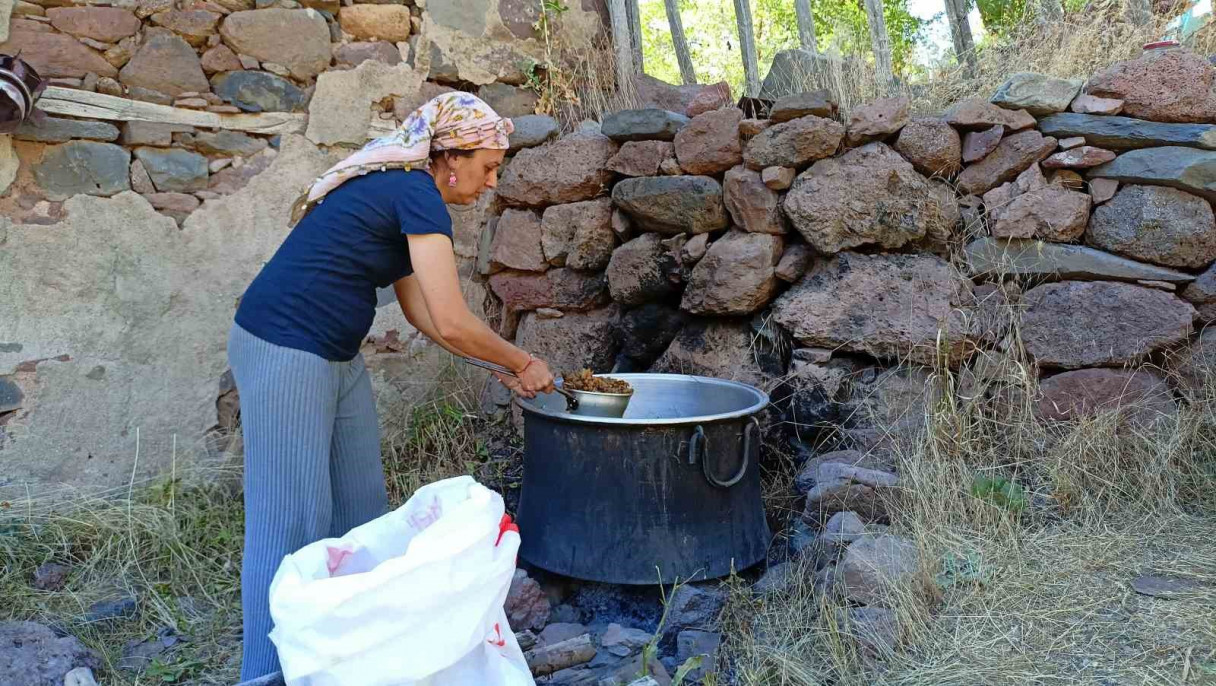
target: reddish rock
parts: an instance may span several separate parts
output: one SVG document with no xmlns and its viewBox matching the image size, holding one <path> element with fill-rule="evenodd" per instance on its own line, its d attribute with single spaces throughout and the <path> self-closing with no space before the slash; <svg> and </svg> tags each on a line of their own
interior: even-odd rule
<svg viewBox="0 0 1216 686">
<path fill-rule="evenodd" d="M 884 501 L 891 497 L 893 489 L 899 486 L 899 480 L 894 474 L 835 462 L 824 462 L 817 465 L 814 471 L 806 481 L 810 487 L 806 494 L 806 501 L 802 517 L 804 522 L 818 527 L 837 514 L 844 512 L 855 512 L 861 519 L 872 522 L 888 519 L 888 512 Z"/>
<path fill-rule="evenodd" d="M 770 119 L 775 123 L 782 123 L 809 116 L 814 116 L 824 118 L 830 118 L 834 116 L 837 110 L 838 106 L 830 92 L 822 89 L 814 91 L 795 94 L 781 97 L 772 105 L 770 112 Z"/>
<path fill-rule="evenodd" d="M 838 157 L 819 161 L 799 177 L 785 198 L 783 210 L 793 227 L 819 252 L 829 254 L 864 245 L 878 245 L 889 249 L 898 248 L 924 237 L 930 225 L 958 212 L 943 205 L 944 196 L 931 192 L 927 180 L 915 171 L 911 164 L 884 143 L 872 143 Z"/>
<path fill-rule="evenodd" d="M 734 102 L 729 84 L 725 81 L 706 86 L 693 98 L 685 111 L 686 116 L 693 118 L 710 111 L 732 106 Z"/>
<path fill-rule="evenodd" d="M 914 119 L 902 129 L 894 148 L 905 157 L 919 173 L 928 176 L 950 177 L 961 169 L 961 141 L 958 132 L 943 120 L 937 119 Z"/>
<path fill-rule="evenodd" d="M 201 57 L 200 64 L 205 73 L 211 74 L 223 72 L 243 70 L 243 66 L 235 53 L 226 46 L 221 44 L 206 51 Z"/>
<path fill-rule="evenodd" d="M 1049 169 L 1082 169 L 1094 167 L 1113 160 L 1116 156 L 1115 152 L 1091 146 L 1084 145 L 1053 154 L 1042 162 L 1043 167 Z"/>
<path fill-rule="evenodd" d="M 1005 182 L 1012 180 L 1028 168 L 1051 154 L 1056 147 L 1056 139 L 1043 136 L 1036 131 L 1026 131 L 1006 137 L 991 154 L 981 161 L 966 168 L 957 179 L 959 189 L 965 194 L 981 194 Z"/>
<path fill-rule="evenodd" d="M 879 358 L 933 363 L 944 352 L 955 363 L 969 352 L 968 325 L 964 309 L 973 301 L 971 282 L 945 261 L 934 256 L 893 254 L 867 255 L 846 252 L 825 260 L 817 260 L 808 274 L 777 300 L 773 307 L 774 320 L 786 328 L 800 345 L 863 353 Z"/>
<path fill-rule="evenodd" d="M 1035 127 L 1036 119 L 1024 110 L 1012 110 L 1002 108 L 983 99 L 974 98 L 959 102 L 946 112 L 945 119 L 949 124 L 962 130 L 978 130 L 987 129 L 997 125 L 1003 125 L 1009 132 Z"/>
<path fill-rule="evenodd" d="M 339 22 L 343 31 L 359 40 L 378 40 L 396 42 L 409 40 L 411 31 L 410 12 L 407 6 L 394 4 L 358 4 L 341 8 L 338 14 Z"/>
<path fill-rule="evenodd" d="M 776 294 L 778 283 L 774 269 L 782 256 L 784 241 L 778 236 L 731 231 L 710 245 L 708 251 L 693 270 L 682 300 L 681 309 L 696 315 L 717 316 L 730 316 L 751 314 L 766 306 Z"/>
<path fill-rule="evenodd" d="M 135 35 L 141 27 L 139 19 L 130 11 L 113 7 L 56 7 L 47 10 L 46 15 L 54 27 L 60 31 L 81 38 L 87 38 L 107 43 L 115 43 L 124 38 Z"/>
<path fill-rule="evenodd" d="M 509 205 L 536 207 L 588 200 L 604 194 L 612 183 L 613 175 L 607 168 L 608 161 L 618 152 L 618 146 L 605 136 L 592 133 L 584 133 L 568 136 L 545 146 L 523 150 L 508 164 L 497 187 L 496 197 Z"/>
<path fill-rule="evenodd" d="M 1211 205 L 1204 199 L 1173 188 L 1157 186 L 1126 185 L 1108 202 L 1097 209 L 1090 223 L 1086 241 L 1092 246 L 1129 258 L 1170 267 L 1187 268 L 1202 268 L 1216 261 L 1216 222 Z"/>
<path fill-rule="evenodd" d="M 325 20 L 319 13 L 311 10 L 270 9 L 234 12 L 225 19 L 219 30 L 225 43 L 239 55 L 246 55 L 285 66 L 296 79 L 306 80 L 312 78 L 329 66 L 331 59 L 330 32 Z"/>
<path fill-rule="evenodd" d="M 1145 53 L 1136 59 L 1118 62 L 1092 77 L 1084 89 L 1087 94 L 1099 97 L 1123 100 L 1122 113 L 1126 116 L 1160 122 L 1180 122 L 1209 123 L 1216 120 L 1216 94 L 1212 91 L 1216 82 L 1216 70 L 1207 58 L 1185 50 L 1171 50 Z"/>
<path fill-rule="evenodd" d="M 359 42 L 344 44 L 335 47 L 334 56 L 338 65 L 354 67 L 365 61 L 377 61 L 392 65 L 399 64 L 402 60 L 400 51 L 394 44 L 384 41 Z"/>
<path fill-rule="evenodd" d="M 542 231 L 541 218 L 537 213 L 526 210 L 507 209 L 503 213 L 498 222 L 491 249 L 491 269 L 495 271 L 506 269 L 541 272 L 548 268 L 542 249 L 541 240 Z"/>
<path fill-rule="evenodd" d="M 530 578 L 525 570 L 516 570 L 505 603 L 504 607 L 513 630 L 520 631 L 527 630 L 540 631 L 548 622 L 550 611 L 550 603 L 538 582 Z"/>
<path fill-rule="evenodd" d="M 675 135 L 674 143 L 676 157 L 682 169 L 693 175 L 715 175 L 723 172 L 742 162 L 742 148 L 738 133 L 738 126 L 743 117 L 742 111 L 736 108 L 726 108 L 712 111 L 696 116 Z"/>
<path fill-rule="evenodd" d="M 749 141 L 744 151 L 744 161 L 750 169 L 760 170 L 772 166 L 801 168 L 814 161 L 828 157 L 835 153 L 843 138 L 844 128 L 836 121 L 814 116 L 807 116 L 767 128 Z"/>
<path fill-rule="evenodd" d="M 137 37 L 132 37 L 124 39 L 114 46 L 105 51 L 103 55 L 104 59 L 116 69 L 121 69 L 131 58 L 139 48 L 140 42 Z"/>
<path fill-rule="evenodd" d="M 726 228 L 729 222 L 723 201 L 723 189 L 717 181 L 708 176 L 667 176 L 663 177 L 628 178 L 617 183 L 612 192 L 612 199 L 617 207 L 627 213 L 643 228 L 670 236 L 686 233 L 694 234 L 714 231 Z"/>
<path fill-rule="evenodd" d="M 762 173 L 762 182 L 770 189 L 778 191 L 787 189 L 791 186 L 797 175 L 797 170 L 789 167 L 766 167 Z"/>
<path fill-rule="evenodd" d="M 993 214 L 995 222 L 992 228 L 992 236 L 1000 238 L 1037 238 L 1057 242 L 1070 242 L 1080 238 L 1085 231 L 1092 199 L 1089 195 L 1057 186 L 1049 186 L 1044 188 L 1019 195 L 1008 204 L 997 209 Z"/>
<path fill-rule="evenodd" d="M 654 176 L 658 175 L 660 171 L 660 166 L 664 160 L 674 157 L 675 153 L 673 144 L 665 141 L 631 141 L 623 144 L 617 154 L 608 161 L 607 168 L 621 175 L 631 177 Z"/>
<path fill-rule="evenodd" d="M 996 149 L 1004 135 L 1005 127 L 999 125 L 980 131 L 967 132 L 963 138 L 962 158 L 965 163 L 972 163 L 981 160 Z"/>
<path fill-rule="evenodd" d="M 272 150 L 268 150 L 249 159 L 241 167 L 230 167 L 210 176 L 207 190 L 222 195 L 226 195 L 237 192 L 246 186 L 250 180 L 268 168 L 275 157 L 266 153 L 275 152 Z"/>
<path fill-rule="evenodd" d="M 0 53 L 11 55 L 20 54 L 21 58 L 30 64 L 44 77 L 60 77 L 79 78 L 91 73 L 106 77 L 115 77 L 118 71 L 99 54 L 69 35 L 49 33 L 19 27 L 23 22 L 15 20 L 9 34 L 8 40 L 0 45 Z"/>
<path fill-rule="evenodd" d="M 735 225 L 748 232 L 772 234 L 785 234 L 786 230 L 781 214 L 781 199 L 779 195 L 764 184 L 760 173 L 739 166 L 732 169 L 725 174 L 723 186 L 725 204 Z"/>
<path fill-rule="evenodd" d="M 709 234 L 698 234 L 687 240 L 681 250 L 680 261 L 684 267 L 690 268 L 696 265 L 707 253 L 709 241 Z"/>
<path fill-rule="evenodd" d="M 1119 412 L 1120 420 L 1139 426 L 1148 426 L 1159 420 L 1175 417 L 1178 408 L 1171 396 L 1170 389 L 1164 378 L 1150 371 L 1134 371 L 1097 368 L 1065 372 L 1042 380 L 1039 385 L 1040 395 L 1035 406 L 1035 412 L 1041 418 L 1054 421 L 1077 420 L 1108 412 Z"/>
<path fill-rule="evenodd" d="M 813 258 L 813 254 L 810 248 L 804 244 L 799 243 L 788 245 L 785 250 L 776 268 L 775 273 L 778 278 L 788 283 L 797 282 L 806 272 Z"/>
<path fill-rule="evenodd" d="M 1102 98 L 1083 93 L 1073 100 L 1070 106 L 1072 112 L 1084 114 L 1107 115 L 1117 115 L 1121 113 L 1124 103 L 1122 99 Z"/>
<path fill-rule="evenodd" d="M 587 368 L 595 372 L 607 372 L 611 370 L 621 345 L 621 323 L 618 307 L 611 306 L 583 313 L 558 313 L 560 318 L 552 318 L 553 312 L 538 312 L 525 315 L 519 325 L 516 337 L 516 344 L 543 359 L 555 370 L 575 370 Z M 517 627 L 512 619 L 512 628 Z"/>
<path fill-rule="evenodd" d="M 870 104 L 856 108 L 851 113 L 847 131 L 847 143 L 851 148 L 870 142 L 884 139 L 900 131 L 909 122 L 909 100 L 904 97 L 891 97 L 877 100 Z"/>
<path fill-rule="evenodd" d="M 847 599 L 856 603 L 872 607 L 894 608 L 906 602 L 909 593 L 915 594 L 921 570 L 921 560 L 920 553 L 915 543 L 905 538 L 889 535 L 866 537 L 850 545 L 836 572 L 837 581 Z"/>
<path fill-rule="evenodd" d="M 1183 290 L 1182 297 L 1194 305 L 1197 309 L 1199 322 L 1206 324 L 1216 321 L 1216 265 L 1208 269 Z M 1211 353 L 1216 356 L 1216 342 L 1213 342 Z M 1205 329 L 1205 336 L 1210 332 L 1216 332 L 1216 328 Z"/>
<path fill-rule="evenodd" d="M 772 126 L 773 121 L 765 119 L 745 119 L 740 122 L 739 129 L 740 137 L 745 141 L 749 140 Z"/>
<path fill-rule="evenodd" d="M 120 82 L 129 87 L 140 87 L 175 96 L 187 92 L 209 92 L 210 83 L 203 71 L 199 60 L 193 48 L 181 38 L 168 32 L 160 31 L 148 37 L 141 48 L 122 70 L 119 76 Z"/>
<path fill-rule="evenodd" d="M 607 278 L 602 274 L 579 272 L 563 268 L 541 273 L 534 272 L 504 271 L 491 275 L 488 280 L 491 289 L 509 311 L 517 312 L 547 308 L 554 308 L 566 311 L 585 311 L 597 308 L 608 302 Z"/>
<path fill-rule="evenodd" d="M 1062 169 L 1054 171 L 1049 180 L 1049 184 L 1055 186 L 1061 186 L 1073 190 L 1083 190 L 1085 186 L 1084 179 L 1076 172 L 1072 170 Z"/>
<path fill-rule="evenodd" d="M 1140 361 L 1153 352 L 1181 343 L 1190 336 L 1195 311 L 1192 306 L 1171 293 L 1123 283 L 1066 281 L 1042 285 L 1027 291 L 1022 298 L 1024 308 L 1021 322 L 1022 340 L 1027 350 L 1042 367 L 1073 369 L 1100 366 L 1119 366 Z"/>
<path fill-rule="evenodd" d="M 169 11 L 156 14 L 152 16 L 153 22 L 181 36 L 194 47 L 203 47 L 207 42 L 209 37 L 216 34 L 216 27 L 222 15 L 218 13 L 204 10 L 190 10 L 188 11 Z"/>
<path fill-rule="evenodd" d="M 766 377 L 756 361 L 754 335 L 747 324 L 732 320 L 697 318 L 685 326 L 651 367 L 651 372 L 699 375 L 736 381 L 756 385 L 763 385 Z"/>
<path fill-rule="evenodd" d="M 1093 204 L 1098 205 L 1104 203 L 1113 198 L 1119 187 L 1118 181 L 1111 179 L 1097 178 L 1091 179 L 1088 183 L 1089 191 L 1093 199 Z"/>
<path fill-rule="evenodd" d="M 612 299 L 620 305 L 636 305 L 663 300 L 672 294 L 674 289 L 665 272 L 664 263 L 667 252 L 662 243 L 662 235 L 646 233 L 626 243 L 614 251 L 607 269 L 607 277 Z"/>
<path fill-rule="evenodd" d="M 200 206 L 201 202 L 195 196 L 183 193 L 155 193 L 144 196 L 155 209 L 163 214 L 172 217 L 180 227 L 188 215 Z"/>
<path fill-rule="evenodd" d="M 541 224 L 541 243 L 545 261 L 554 266 L 568 266 L 578 269 L 601 269 L 606 266 L 616 241 L 611 225 L 612 209 L 610 198 L 602 198 L 597 200 L 552 206 L 544 211 Z"/>
<path fill-rule="evenodd" d="M 1077 136 L 1058 140 L 1058 145 L 1061 150 L 1070 150 L 1085 145 L 1086 141 L 1085 136 Z"/>
</svg>

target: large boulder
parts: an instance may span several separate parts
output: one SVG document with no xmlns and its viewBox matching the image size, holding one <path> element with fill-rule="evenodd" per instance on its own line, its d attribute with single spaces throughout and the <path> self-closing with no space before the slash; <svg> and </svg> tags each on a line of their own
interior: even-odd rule
<svg viewBox="0 0 1216 686">
<path fill-rule="evenodd" d="M 306 110 L 310 101 L 309 94 L 286 79 L 269 73 L 257 71 L 235 71 L 216 75 L 212 80 L 212 90 L 227 102 L 246 112 L 301 112 Z"/>
<path fill-rule="evenodd" d="M 742 162 L 742 149 L 738 129 L 744 113 L 736 108 L 725 108 L 698 115 L 675 135 L 674 141 L 676 158 L 681 168 L 688 174 L 713 176 L 721 173 Z"/>
<path fill-rule="evenodd" d="M 1113 160 L 1116 156 L 1114 152 L 1105 149 L 1087 145 L 1082 145 L 1051 155 L 1042 162 L 1042 167 L 1046 169 L 1083 169 L 1095 167 Z"/>
<path fill-rule="evenodd" d="M 671 142 L 661 141 L 631 141 L 623 144 L 618 152 L 607 164 L 609 169 L 623 176 L 636 177 L 657 176 L 660 171 L 660 165 L 666 160 L 675 156 L 674 146 Z"/>
<path fill-rule="evenodd" d="M 119 129 L 108 122 L 46 117 L 40 121 L 28 120 L 21 125 L 13 135 L 14 139 L 47 143 L 63 143 L 75 139 L 84 139 L 111 142 L 119 138 Z"/>
<path fill-rule="evenodd" d="M 784 242 L 780 236 L 732 231 L 711 244 L 707 252 L 694 269 L 683 297 L 682 309 L 693 314 L 723 316 L 751 314 L 766 306 L 776 294 L 778 283 L 774 270 L 782 255 Z"/>
<path fill-rule="evenodd" d="M 964 162 L 969 164 L 983 159 L 996 149 L 1003 137 L 1005 130 L 1003 126 L 997 125 L 988 129 L 968 132 L 963 137 L 963 147 L 962 158 Z"/>
<path fill-rule="evenodd" d="M 996 92 L 991 99 L 992 103 L 1004 108 L 1014 110 L 1024 110 L 1035 116 L 1044 116 L 1065 111 L 1081 89 L 1083 82 L 1079 80 L 1062 79 L 1035 73 L 1014 73 Z"/>
<path fill-rule="evenodd" d="M 971 283 L 941 258 L 925 255 L 869 255 L 842 253 L 832 258 L 817 262 L 808 274 L 777 300 L 773 308 L 774 319 L 788 330 L 801 345 L 865 353 L 881 359 L 906 359 L 923 362 L 936 361 L 940 353 L 955 362 L 969 352 L 969 335 L 964 310 L 972 301 Z"/>
<path fill-rule="evenodd" d="M 674 286 L 667 277 L 664 265 L 668 254 L 661 235 L 653 233 L 645 233 L 623 245 L 614 251 L 607 268 L 607 278 L 613 301 L 625 305 L 636 305 L 663 300 L 675 293 Z"/>
<path fill-rule="evenodd" d="M 117 43 L 122 39 L 136 34 L 141 27 L 140 19 L 130 10 L 114 7 L 52 7 L 46 10 L 45 16 L 57 30 L 79 38 L 86 38 L 105 43 Z"/>
<path fill-rule="evenodd" d="M 769 72 L 765 77 L 757 97 L 763 100 L 774 101 L 788 95 L 795 95 L 806 91 L 809 82 L 817 84 L 813 86 L 821 88 L 829 84 L 837 83 L 842 73 L 843 64 L 840 57 L 805 49 L 796 48 L 777 52 L 774 56 Z"/>
<path fill-rule="evenodd" d="M 973 98 L 958 102 L 947 111 L 944 116 L 947 123 L 961 130 L 968 131 L 987 129 L 1000 124 L 1008 131 L 1018 131 L 1034 127 L 1036 123 L 1035 118 L 1026 111 L 1005 109 L 982 99 Z"/>
<path fill-rule="evenodd" d="M 619 311 L 614 305 L 585 313 L 567 313 L 559 318 L 546 318 L 534 313 L 525 314 L 519 325 L 516 338 L 516 344 L 543 359 L 554 369 L 563 370 L 569 373 L 585 368 L 600 373 L 610 371 L 620 347 Z"/>
<path fill-rule="evenodd" d="M 1216 94 L 1212 91 L 1216 82 L 1216 70 L 1207 58 L 1185 50 L 1147 52 L 1135 59 L 1118 62 L 1091 77 L 1085 88 L 1086 93 L 1099 97 L 1123 100 L 1123 113 L 1131 117 L 1162 122 L 1185 122 L 1208 123 L 1216 120 Z"/>
<path fill-rule="evenodd" d="M 1064 242 L 1076 241 L 1085 232 L 1092 200 L 1089 194 L 1071 190 L 1056 185 L 1052 185 L 1019 195 L 1007 205 L 997 208 L 991 213 L 995 222 L 992 228 L 992 236 L 996 238 L 1038 238 L 1049 241 Z"/>
<path fill-rule="evenodd" d="M 835 153 L 844 135 L 844 126 L 832 120 L 814 116 L 807 116 L 769 127 L 752 138 L 744 150 L 743 158 L 748 167 L 757 170 L 775 166 L 801 168 L 814 161 L 828 157 Z"/>
<path fill-rule="evenodd" d="M 374 40 L 391 42 L 409 41 L 411 30 L 411 18 L 409 8 L 402 5 L 359 4 L 341 8 L 338 12 L 338 18 L 342 31 L 359 40 Z M 511 116 L 504 113 L 503 116 Z"/>
<path fill-rule="evenodd" d="M 77 668 L 99 669 L 102 663 L 98 656 L 78 639 L 72 636 L 61 637 L 47 626 L 32 622 L 9 621 L 0 623 L 0 683 L 25 686 L 62 686 L 68 673 Z"/>
<path fill-rule="evenodd" d="M 1184 342 L 1191 333 L 1195 310 L 1190 304 L 1165 291 L 1122 283 L 1068 281 L 1042 285 L 1028 291 L 1023 295 L 1022 338 L 1026 349 L 1042 367 L 1073 369 L 1092 367 L 1119 366 L 1137 362 L 1154 352 Z"/>
<path fill-rule="evenodd" d="M 142 147 L 135 150 L 135 156 L 142 164 L 148 173 L 156 189 L 160 192 L 192 192 L 208 189 L 208 159 L 200 154 L 177 148 L 166 148 Z"/>
<path fill-rule="evenodd" d="M 813 526 L 822 526 L 834 515 L 845 512 L 854 512 L 864 520 L 874 522 L 886 520 L 889 516 L 886 504 L 899 484 L 898 476 L 890 473 L 833 462 L 825 462 L 818 465 L 810 478 L 811 487 L 807 493 L 802 519 Z"/>
<path fill-rule="evenodd" d="M 1087 280 L 1136 282 L 1145 281 L 1185 284 L 1195 279 L 1192 274 L 1138 262 L 1080 245 L 1070 245 L 1032 240 L 1017 239 L 1003 240 L 985 237 L 974 240 L 966 246 L 965 254 L 971 273 L 977 277 L 990 277 L 1004 275 L 1022 275 L 1037 278 L 1047 277 L 1062 280 Z"/>
<path fill-rule="evenodd" d="M 1170 267 L 1202 268 L 1216 261 L 1216 218 L 1210 204 L 1204 199 L 1173 188 L 1135 185 L 1128 185 L 1121 188 L 1111 200 L 1095 209 L 1085 238 L 1090 245 L 1130 258 Z"/>
<path fill-rule="evenodd" d="M 1044 136 L 1036 131 L 1026 131 L 1006 137 L 989 156 L 963 170 L 957 180 L 960 191 L 966 194 L 982 194 L 1001 184 L 1012 180 L 1027 169 L 1047 157 L 1055 150 L 1057 143 L 1056 139 Z"/>
<path fill-rule="evenodd" d="M 726 319 L 698 319 L 685 326 L 651 368 L 652 372 L 699 375 L 738 381 L 754 385 L 763 385 L 765 376 L 752 352 L 754 336 L 748 324 Z"/>
<path fill-rule="evenodd" d="M 624 110 L 613 113 L 605 117 L 601 126 L 601 133 L 619 143 L 650 140 L 673 141 L 680 130 L 689 124 L 689 118 L 680 113 L 654 108 L 647 109 Z"/>
<path fill-rule="evenodd" d="M 310 80 L 328 67 L 332 58 L 329 27 L 320 13 L 310 9 L 301 10 L 271 8 L 231 13 L 221 24 L 220 33 L 225 43 L 236 52 L 286 67 L 296 79 Z"/>
<path fill-rule="evenodd" d="M 612 198 L 616 205 L 646 229 L 669 235 L 706 233 L 726 228 L 728 221 L 723 201 L 721 185 L 712 178 L 704 176 L 671 176 L 667 177 L 631 178 L 622 180 L 613 188 Z"/>
<path fill-rule="evenodd" d="M 838 105 L 830 91 L 823 89 L 787 95 L 779 98 L 775 101 L 770 109 L 769 118 L 773 123 L 781 123 L 808 116 L 815 116 L 825 118 L 833 118 L 837 111 Z"/>
<path fill-rule="evenodd" d="M 543 214 L 541 242 L 545 259 L 549 264 L 583 270 L 600 270 L 607 266 L 615 245 L 615 234 L 611 227 L 612 209 L 610 198 L 600 198 L 595 200 L 554 206 L 546 209 Z"/>
<path fill-rule="evenodd" d="M 119 80 L 128 87 L 142 87 L 172 95 L 178 95 L 184 92 L 205 92 L 210 90 L 210 84 L 202 69 L 199 59 L 193 48 L 183 39 L 166 31 L 159 31 L 152 34 L 121 71 Z"/>
<path fill-rule="evenodd" d="M 172 10 L 154 14 L 151 18 L 156 25 L 163 27 L 182 37 L 192 46 L 199 48 L 204 47 L 211 36 L 216 34 L 216 26 L 223 15 L 218 12 L 198 9 L 196 10 Z"/>
<path fill-rule="evenodd" d="M 915 591 L 921 572 L 921 556 L 916 544 L 908 539 L 891 535 L 865 537 L 849 546 L 844 558 L 837 568 L 836 577 L 846 598 L 853 602 L 870 606 L 894 608 L 909 593 Z"/>
<path fill-rule="evenodd" d="M 895 147 L 913 166 L 918 172 L 927 176 L 949 177 L 961 170 L 961 139 L 956 129 L 941 119 L 919 118 L 911 121 L 902 129 L 896 142 Z"/>
<path fill-rule="evenodd" d="M 602 274 L 581 272 L 563 268 L 550 270 L 543 273 L 508 270 L 492 274 L 488 280 L 491 291 L 498 297 L 509 312 L 519 312 L 544 308 L 553 308 L 565 311 L 585 311 L 599 307 L 607 303 L 609 299 L 607 278 Z"/>
<path fill-rule="evenodd" d="M 1043 134 L 1057 138 L 1084 137 L 1088 144 L 1112 150 L 1123 150 L 1167 146 L 1187 146 L 1208 149 L 1216 149 L 1216 126 L 1205 124 L 1158 123 L 1123 116 L 1101 116 L 1072 113 L 1060 113 L 1041 119 L 1038 128 Z"/>
<path fill-rule="evenodd" d="M 1130 184 L 1141 184 L 1173 187 L 1199 195 L 1210 201 L 1216 201 L 1216 152 L 1185 147 L 1170 146 L 1135 150 L 1120 155 L 1111 162 L 1092 169 L 1088 172 L 1089 179 L 1104 178 Z"/>
<path fill-rule="evenodd" d="M 889 249 L 898 248 L 925 236 L 928 226 L 951 214 L 942 204 L 946 198 L 930 191 L 929 183 L 901 156 L 885 144 L 873 143 L 850 151 L 843 156 L 819 161 L 799 177 L 785 199 L 783 209 L 793 227 L 819 252 L 829 254 L 864 245 L 877 245 Z"/>
<path fill-rule="evenodd" d="M 513 118 L 514 130 L 510 137 L 510 155 L 522 150 L 540 146 L 558 136 L 561 127 L 553 117 L 546 115 L 526 115 L 521 117 Z"/>
<path fill-rule="evenodd" d="M 1216 393 L 1216 327 L 1204 328 L 1202 333 L 1188 345 L 1170 357 L 1169 361 L 1170 381 L 1182 396 L 1192 402 L 1201 402 L 1210 401 Z"/>
<path fill-rule="evenodd" d="M 547 268 L 546 256 L 542 248 L 542 225 L 541 216 L 530 210 L 506 209 L 498 220 L 490 250 L 492 271 L 511 269 L 523 271 L 542 272 Z"/>
<path fill-rule="evenodd" d="M 620 324 L 621 334 L 621 354 L 629 360 L 631 368 L 642 370 L 648 369 L 668 347 L 672 341 L 688 321 L 688 317 L 674 306 L 657 303 L 649 303 L 629 310 L 622 315 Z"/>
<path fill-rule="evenodd" d="M 1135 371 L 1095 368 L 1063 372 L 1042 380 L 1039 385 L 1040 394 L 1035 404 L 1035 412 L 1040 418 L 1056 421 L 1085 419 L 1105 412 L 1118 412 L 1121 420 L 1140 426 L 1148 426 L 1161 419 L 1176 416 L 1177 408 L 1165 379 L 1157 374 L 1146 370 Z"/>
<path fill-rule="evenodd" d="M 754 233 L 781 234 L 787 233 L 781 210 L 781 196 L 765 184 L 760 173 L 749 169 L 744 166 L 738 166 L 726 172 L 723 183 L 726 207 L 735 225 L 746 231 Z"/>
<path fill-rule="evenodd" d="M 114 144 L 89 141 L 71 141 L 60 145 L 48 147 L 41 160 L 34 168 L 34 179 L 51 200 L 63 200 L 73 195 L 80 194 L 110 196 L 130 189 L 130 152 Z"/>
<path fill-rule="evenodd" d="M 520 151 L 507 167 L 497 187 L 496 196 L 507 205 L 536 207 L 590 200 L 605 193 L 612 180 L 612 172 L 607 168 L 608 162 L 617 152 L 618 146 L 607 137 L 593 132 L 584 132 L 562 138 L 547 145 Z"/>
</svg>

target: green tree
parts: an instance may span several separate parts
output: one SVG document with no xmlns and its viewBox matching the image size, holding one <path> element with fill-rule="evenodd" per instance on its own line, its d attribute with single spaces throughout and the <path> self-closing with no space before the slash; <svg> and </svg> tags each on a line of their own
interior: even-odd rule
<svg viewBox="0 0 1216 686">
<path fill-rule="evenodd" d="M 743 93 L 743 70 L 731 0 L 680 0 L 680 8 L 693 60 L 701 83 L 727 81 L 736 95 Z M 859 0 L 812 0 L 817 42 L 824 49 L 834 49 L 845 55 L 855 54 L 870 59 L 870 39 L 864 8 Z M 766 74 L 776 52 L 800 46 L 793 0 L 751 0 L 761 75 Z M 640 0 L 646 73 L 674 84 L 682 82 L 672 43 L 662 0 Z M 908 12 L 907 0 L 884 0 L 884 14 L 892 45 L 894 71 L 897 76 L 907 76 L 917 70 L 914 61 L 916 43 L 921 37 L 923 22 Z"/>
</svg>

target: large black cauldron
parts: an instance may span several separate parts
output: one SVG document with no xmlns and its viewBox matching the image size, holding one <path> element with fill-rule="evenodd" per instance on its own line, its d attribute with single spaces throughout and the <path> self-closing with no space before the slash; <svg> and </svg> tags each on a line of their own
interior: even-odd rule
<svg viewBox="0 0 1216 686">
<path fill-rule="evenodd" d="M 766 393 L 745 384 L 711 378 L 662 374 L 618 374 L 636 389 L 624 418 L 584 417 L 567 413 L 565 400 L 556 394 L 520 401 L 525 421 L 524 473 L 518 520 L 523 536 L 520 557 L 539 568 L 578 579 L 621 584 L 644 584 L 721 577 L 764 560 L 771 536 L 763 510 L 759 475 L 760 427 L 756 417 L 770 402 Z"/>
</svg>

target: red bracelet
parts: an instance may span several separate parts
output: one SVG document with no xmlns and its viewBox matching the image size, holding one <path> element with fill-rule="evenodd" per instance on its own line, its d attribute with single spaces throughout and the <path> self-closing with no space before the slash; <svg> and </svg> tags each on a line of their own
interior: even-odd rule
<svg viewBox="0 0 1216 686">
<path fill-rule="evenodd" d="M 529 353 L 529 360 L 527 364 L 521 369 L 516 372 L 516 376 L 522 375 L 530 366 L 536 359 L 536 358 Z"/>
</svg>

